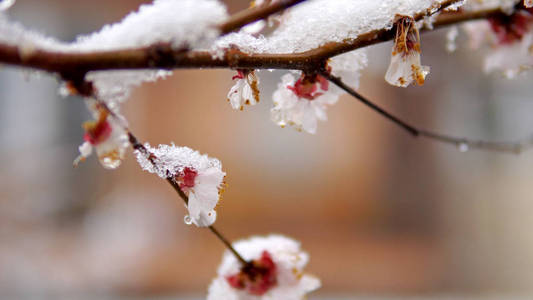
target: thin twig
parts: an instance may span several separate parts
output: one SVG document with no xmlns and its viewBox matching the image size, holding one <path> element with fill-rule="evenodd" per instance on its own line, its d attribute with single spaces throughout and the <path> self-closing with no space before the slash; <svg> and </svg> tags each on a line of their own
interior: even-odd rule
<svg viewBox="0 0 533 300">
<path fill-rule="evenodd" d="M 460 137 L 455 137 L 420 129 L 400 119 L 374 103 L 344 83 L 341 78 L 331 75 L 328 71 L 324 71 L 320 74 L 368 107 L 406 131 L 414 137 L 422 137 L 459 147 L 460 150 L 465 151 L 471 148 L 474 148 L 499 152 L 518 154 L 527 149 L 533 146 L 533 136 L 518 142 L 495 142 L 469 139 Z"/>
</svg>

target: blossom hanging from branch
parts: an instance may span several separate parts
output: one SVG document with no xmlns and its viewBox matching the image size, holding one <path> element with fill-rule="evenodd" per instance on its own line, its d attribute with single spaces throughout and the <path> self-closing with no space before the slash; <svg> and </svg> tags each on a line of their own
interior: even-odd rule
<svg viewBox="0 0 533 300">
<path fill-rule="evenodd" d="M 259 90 L 258 88 L 259 80 L 254 71 L 252 70 L 246 70 L 237 70 L 237 74 L 231 79 L 236 80 L 235 85 L 231 88 L 228 94 L 228 100 L 234 109 L 243 110 L 244 105 L 254 105 L 259 102 Z"/>
<path fill-rule="evenodd" d="M 82 125 L 85 130 L 84 138 L 85 142 L 79 147 L 80 154 L 74 162 L 75 167 L 80 162 L 84 160 L 91 155 L 94 148 L 102 166 L 108 169 L 115 169 L 119 167 L 125 156 L 125 152 L 129 146 L 128 137 L 127 133 L 124 128 L 123 120 L 118 120 L 114 117 L 111 117 L 108 111 L 102 107 L 92 99 L 87 99 L 86 103 L 89 109 L 92 113 L 95 120 L 86 122 Z"/>
<path fill-rule="evenodd" d="M 309 75 L 302 73 L 297 81 L 292 74 L 287 74 L 282 77 L 282 81 L 278 84 L 278 88 L 273 95 L 273 100 L 274 106 L 271 110 L 271 120 L 281 127 L 288 125 L 292 125 L 298 130 L 304 130 L 312 134 L 316 133 L 317 125 L 318 120 L 327 120 L 326 110 L 328 106 L 335 104 L 338 99 L 338 95 L 329 91 L 329 82 L 323 77 L 317 74 Z"/>
<path fill-rule="evenodd" d="M 187 207 L 190 215 L 185 217 L 186 223 L 193 223 L 200 227 L 206 227 L 212 225 L 215 221 L 217 215 L 215 209 L 220 199 L 220 195 L 223 191 L 225 172 L 222 171 L 222 166 L 219 160 L 215 158 L 211 158 L 187 147 L 178 147 L 174 145 L 161 145 L 157 148 L 153 148 L 148 143 L 143 146 L 148 151 L 148 155 L 136 149 L 135 154 L 139 163 L 144 170 L 156 174 L 164 179 L 172 179 L 188 197 Z"/>
<path fill-rule="evenodd" d="M 303 270 L 309 259 L 308 254 L 302 251 L 299 243 L 289 238 L 279 235 L 272 235 L 265 237 L 253 237 L 247 240 L 242 240 L 234 243 L 234 248 L 242 254 L 251 263 L 241 266 L 232 254 L 228 252 L 225 253 L 216 278 L 212 282 L 209 288 L 207 300 L 272 300 L 276 299 L 291 300 L 302 300 L 304 296 L 320 287 L 320 280 L 310 275 L 304 274 Z"/>
<path fill-rule="evenodd" d="M 421 66 L 420 52 L 421 54 L 419 32 L 412 17 L 404 16 L 398 16 L 396 23 L 396 33 L 394 41 L 394 45 L 392 51 L 390 64 L 385 76 L 385 79 L 389 84 L 401 87 L 407 87 L 413 81 L 419 85 L 423 85 L 427 74 L 429 73 L 429 66 Z"/>
</svg>

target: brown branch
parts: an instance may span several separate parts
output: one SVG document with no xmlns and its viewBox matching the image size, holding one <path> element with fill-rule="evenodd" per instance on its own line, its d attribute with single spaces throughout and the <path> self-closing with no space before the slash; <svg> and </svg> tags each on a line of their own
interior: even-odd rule
<svg viewBox="0 0 533 300">
<path fill-rule="evenodd" d="M 142 48 L 84 53 L 58 52 L 43 50 L 38 50 L 28 53 L 19 50 L 18 46 L 0 45 L 0 62 L 13 65 L 28 67 L 61 74 L 66 74 L 115 69 L 168 69 L 191 68 L 221 68 L 244 69 L 293 69 L 307 71 L 314 71 L 322 69 L 328 58 L 350 51 L 372 45 L 392 40 L 394 36 L 394 30 L 381 29 L 362 34 L 355 39 L 347 40 L 342 43 L 328 43 L 314 49 L 299 53 L 281 54 L 247 54 L 235 49 L 228 49 L 221 59 L 215 58 L 211 53 L 204 51 L 196 51 L 176 50 L 167 45 L 160 44 Z M 505 14 L 498 9 L 470 12 L 445 12 L 439 15 L 433 25 L 434 29 L 471 20 L 479 19 Z M 437 10 L 442 9 L 456 2 L 458 0 L 448 0 L 439 7 L 417 14 L 414 19 L 419 20 Z M 257 17 L 267 17 L 265 13 Z M 229 28 L 238 27 L 236 24 Z"/>
<path fill-rule="evenodd" d="M 478 140 L 473 140 L 460 137 L 455 137 L 437 133 L 418 128 L 400 119 L 374 103 L 344 83 L 341 78 L 332 75 L 328 72 L 325 71 L 320 74 L 368 107 L 406 131 L 414 137 L 422 137 L 448 144 L 451 144 L 457 147 L 462 151 L 466 151 L 469 149 L 474 148 L 498 152 L 517 154 L 533 146 L 533 136 L 518 142 L 494 142 Z"/>
</svg>

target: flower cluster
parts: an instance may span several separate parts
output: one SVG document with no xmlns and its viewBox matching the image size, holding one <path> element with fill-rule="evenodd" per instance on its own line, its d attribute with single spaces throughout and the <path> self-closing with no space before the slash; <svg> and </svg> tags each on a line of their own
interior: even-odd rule
<svg viewBox="0 0 533 300">
<path fill-rule="evenodd" d="M 419 85 L 423 85 L 427 74 L 429 73 L 429 66 L 421 66 L 420 52 L 421 54 L 419 32 L 413 17 L 399 16 L 396 22 L 396 34 L 392 51 L 390 64 L 385 76 L 385 79 L 389 84 L 401 87 L 407 87 L 413 81 Z"/>
<path fill-rule="evenodd" d="M 148 153 L 138 150 L 134 151 L 137 159 L 142 168 L 150 173 L 154 173 L 165 179 L 171 178 L 188 197 L 187 207 L 190 215 L 185 217 L 186 223 L 193 223 L 200 227 L 204 227 L 212 225 L 216 219 L 216 213 L 215 209 L 220 199 L 220 195 L 223 191 L 225 172 L 222 171 L 222 167 L 220 161 L 215 158 L 211 158 L 187 147 L 178 147 L 174 145 L 161 145 L 157 148 L 151 147 L 147 142 L 144 146 Z"/>
<path fill-rule="evenodd" d="M 89 109 L 96 120 L 84 122 L 82 126 L 85 131 L 84 137 L 85 142 L 79 146 L 80 155 L 74 162 L 75 167 L 79 162 L 83 161 L 92 154 L 93 148 L 95 149 L 99 160 L 103 167 L 110 169 L 118 168 L 125 157 L 125 153 L 129 145 L 129 139 L 122 120 L 117 117 L 110 115 L 109 111 L 90 99 L 87 100 Z"/>
<path fill-rule="evenodd" d="M 210 285 L 207 300 L 271 300 L 275 299 L 292 300 L 299 300 L 304 298 L 306 294 L 320 288 L 320 282 L 317 278 L 303 273 L 303 269 L 309 260 L 307 253 L 301 251 L 299 243 L 286 237 L 278 235 L 272 235 L 265 237 L 254 237 L 234 243 L 234 247 L 249 263 L 243 266 L 229 251 L 225 253 L 217 276 Z"/>
</svg>

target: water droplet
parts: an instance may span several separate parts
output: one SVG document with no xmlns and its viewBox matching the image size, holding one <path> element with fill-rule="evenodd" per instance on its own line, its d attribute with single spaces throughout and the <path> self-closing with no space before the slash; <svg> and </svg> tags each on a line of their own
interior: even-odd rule
<svg viewBox="0 0 533 300">
<path fill-rule="evenodd" d="M 194 222 L 192 222 L 192 218 L 189 215 L 185 215 L 184 218 L 184 222 L 186 225 L 190 225 Z"/>
<path fill-rule="evenodd" d="M 468 143 L 464 142 L 462 142 L 458 144 L 458 150 L 463 153 L 468 151 L 469 150 L 469 146 Z"/>
</svg>

